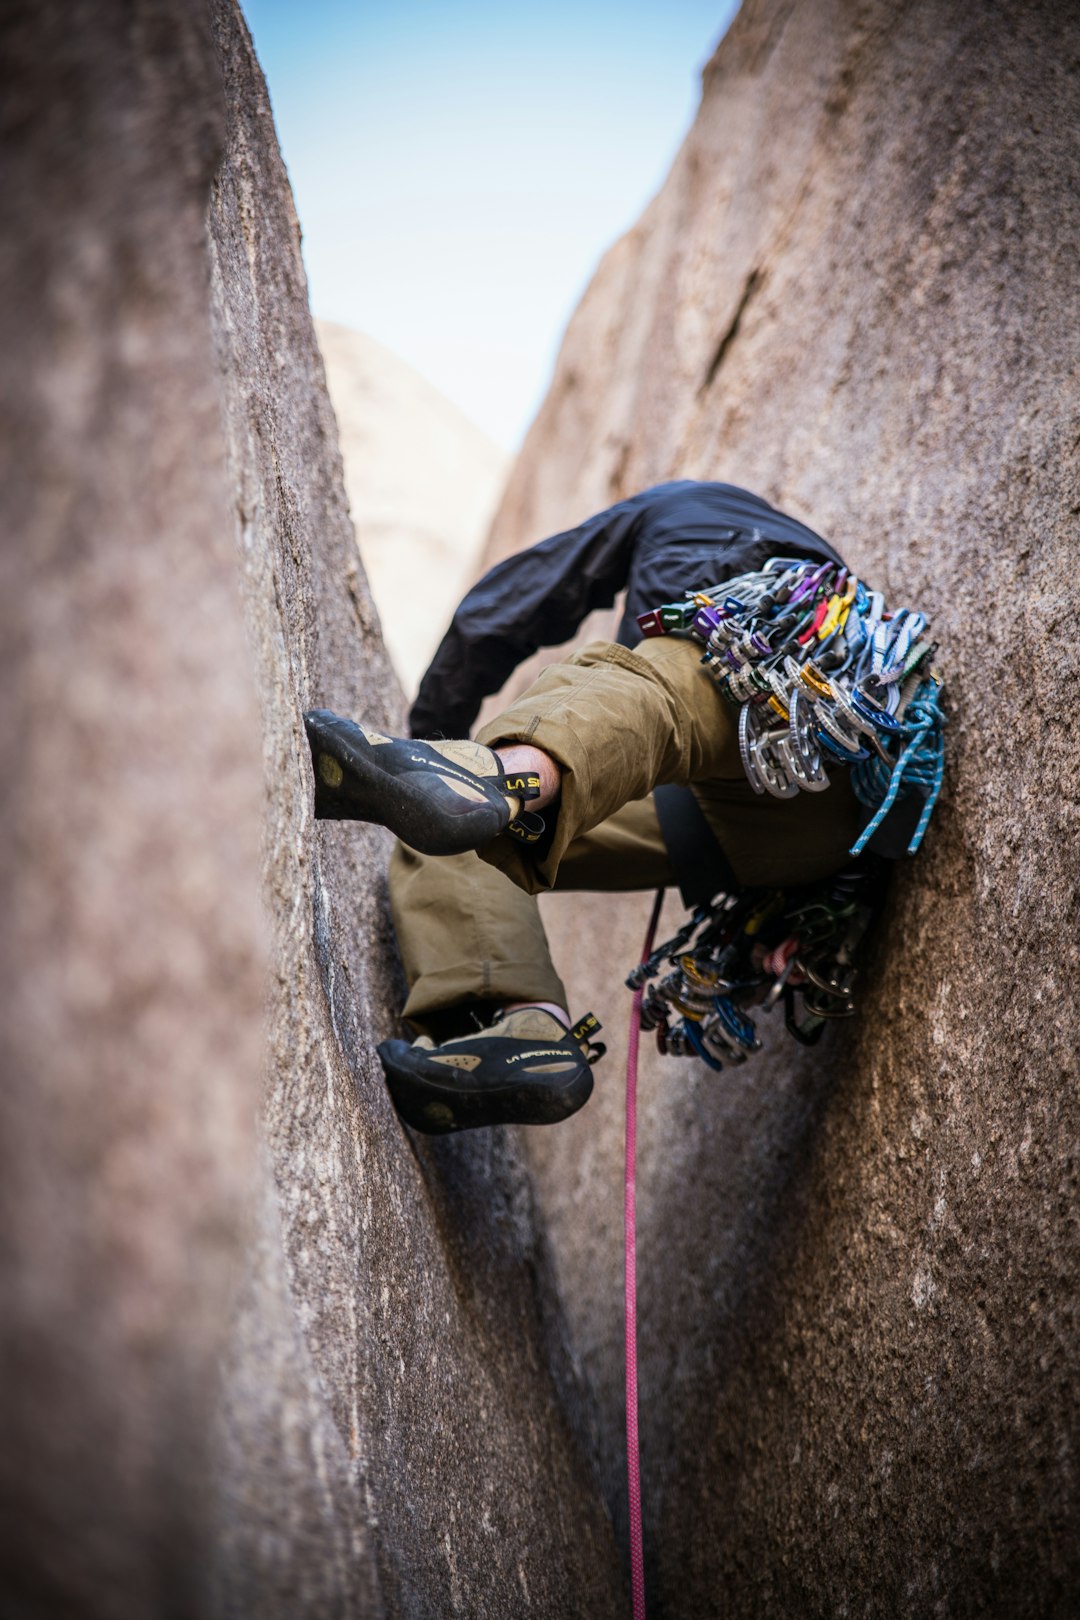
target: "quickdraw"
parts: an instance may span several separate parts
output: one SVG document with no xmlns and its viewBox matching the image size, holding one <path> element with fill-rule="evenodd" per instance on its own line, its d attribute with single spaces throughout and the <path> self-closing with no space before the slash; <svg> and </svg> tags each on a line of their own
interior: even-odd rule
<svg viewBox="0 0 1080 1620">
<path fill-rule="evenodd" d="M 641 993 L 641 1027 L 655 1031 L 660 1052 L 701 1058 L 713 1070 L 740 1064 L 761 1047 L 753 1014 L 783 1003 L 786 1029 L 803 1044 L 815 1044 L 830 1019 L 850 1017 L 855 1010 L 856 953 L 880 904 L 884 886 L 884 863 L 864 858 L 825 883 L 797 889 L 741 889 L 719 895 L 696 912 L 675 936 L 651 952 L 627 978 L 627 987 Z"/>
<path fill-rule="evenodd" d="M 684 602 L 662 605 L 637 619 L 644 636 L 672 635 L 696 638 L 705 648 L 702 660 L 724 697 L 740 705 L 738 736 L 744 772 L 756 793 L 789 799 L 801 791 L 820 792 L 829 786 L 828 768 L 851 766 L 854 791 L 872 814 L 851 854 L 860 854 L 898 799 L 917 792 L 925 802 L 906 850 L 917 851 L 940 791 L 943 768 L 941 677 L 930 665 L 938 644 L 928 640 L 926 615 L 911 610 L 887 611 L 882 593 L 871 591 L 843 566 L 773 557 L 763 570 L 688 594 Z"/>
</svg>

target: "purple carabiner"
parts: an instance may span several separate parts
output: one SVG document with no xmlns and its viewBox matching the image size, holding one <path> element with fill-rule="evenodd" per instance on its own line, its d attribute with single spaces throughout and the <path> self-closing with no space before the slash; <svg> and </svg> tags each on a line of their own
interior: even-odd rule
<svg viewBox="0 0 1080 1620">
<path fill-rule="evenodd" d="M 703 641 L 707 641 L 710 635 L 722 621 L 723 615 L 713 606 L 703 606 L 697 612 L 692 622 L 692 629 Z"/>
<path fill-rule="evenodd" d="M 832 563 L 824 563 L 810 574 L 795 587 L 789 600 L 789 605 L 793 605 L 802 600 L 803 597 L 816 591 L 821 582 L 832 567 Z"/>
</svg>

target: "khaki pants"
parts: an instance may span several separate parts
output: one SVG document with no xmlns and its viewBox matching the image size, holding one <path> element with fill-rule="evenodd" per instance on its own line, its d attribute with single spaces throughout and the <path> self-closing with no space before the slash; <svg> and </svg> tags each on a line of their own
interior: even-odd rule
<svg viewBox="0 0 1080 1620">
<path fill-rule="evenodd" d="M 834 770 L 828 791 L 782 800 L 755 794 L 742 771 L 736 732 L 737 709 L 721 697 L 700 661 L 700 648 L 690 641 L 657 637 L 631 651 L 612 643 L 594 643 L 544 671 L 533 686 L 477 734 L 483 744 L 530 743 L 548 752 L 563 768 L 560 799 L 543 813 L 554 834 L 539 856 L 511 837 L 500 837 L 478 854 L 428 858 L 398 845 L 389 869 L 391 905 L 410 991 L 403 1015 L 422 1026 L 427 1016 L 466 1004 L 538 1000 L 567 1005 L 565 990 L 554 969 L 534 895 L 544 890 L 637 890 L 669 884 L 673 878 L 650 793 L 664 782 L 690 786 L 739 881 L 750 885 L 795 884 L 822 879 L 845 864 L 860 826 L 860 809 L 844 768 Z"/>
</svg>

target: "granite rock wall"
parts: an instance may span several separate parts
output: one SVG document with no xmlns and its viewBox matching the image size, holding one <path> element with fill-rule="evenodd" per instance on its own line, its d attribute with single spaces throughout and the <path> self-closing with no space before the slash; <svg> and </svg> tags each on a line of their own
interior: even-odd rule
<svg viewBox="0 0 1080 1620">
<path fill-rule="evenodd" d="M 239 11 L 230 3 L 13 0 L 0 23 L 6 219 L 0 248 L 3 754 L 0 1196 L 4 1309 L 0 1346 L 0 1604 L 5 1614 L 302 1616 L 616 1613 L 624 1593 L 612 1530 L 592 1469 L 560 1406 L 570 1361 L 522 1152 L 506 1135 L 412 1143 L 390 1109 L 372 1044 L 391 1030 L 400 985 L 383 893 L 387 838 L 377 830 L 314 824 L 301 710 L 326 703 L 391 726 L 402 713 L 349 523 L 334 422 L 308 308 L 297 223 L 261 76 Z"/>
<path fill-rule="evenodd" d="M 517 462 L 489 544 L 492 560 L 665 477 L 721 478 L 756 489 L 832 538 L 863 576 L 932 614 L 947 682 L 949 775 L 923 852 L 899 874 L 858 1019 L 804 1054 L 775 1032 L 759 1059 L 723 1076 L 654 1055 L 641 1077 L 639 1222 L 643 1471 L 649 1611 L 658 1615 L 1071 1615 L 1080 1601 L 1077 1179 L 1078 753 L 1072 719 L 1079 693 L 1072 579 L 1080 526 L 1079 11 L 1055 2 L 956 6 L 944 0 L 747 0 L 705 72 L 700 112 L 657 199 L 603 261 L 569 326 L 550 391 Z M 614 1513 L 621 1515 L 621 1051 L 614 1049 L 589 1108 L 557 1132 L 528 1139 L 576 1350 L 602 1417 L 599 1455 Z M 623 972 L 637 957 L 649 909 L 645 896 L 585 904 L 568 895 L 543 902 L 559 965 L 580 1010 L 592 1005 L 610 1030 L 626 1024 Z"/>
<path fill-rule="evenodd" d="M 588 1110 L 555 1131 L 410 1141 L 388 1107 L 372 1045 L 391 1029 L 399 985 L 382 890 L 387 840 L 373 829 L 314 825 L 300 711 L 321 702 L 394 726 L 402 713 L 348 521 L 332 414 L 309 317 L 296 221 L 262 83 L 239 12 L 163 0 L 12 0 L 0 22 L 6 225 L 0 244 L 1 895 L 0 1138 L 0 1593 L 13 1616 L 610 1614 L 625 1603 L 610 1516 L 622 1514 L 618 1041 Z M 1078 520 L 1077 11 L 1057 4 L 749 0 L 705 74 L 701 112 L 663 190 L 587 291 L 495 526 L 495 556 L 665 476 L 726 477 L 759 489 L 833 537 L 863 575 L 934 610 L 951 709 L 947 790 L 920 858 L 899 876 L 858 1021 L 804 1054 L 780 1040 L 733 1077 L 652 1059 L 641 1078 L 642 1434 L 650 1611 L 657 1615 L 1071 1615 L 1077 1599 L 1077 932 L 1076 658 L 1070 577 Z M 547 905 L 561 966 L 578 999 L 618 1029 L 646 904 Z"/>
</svg>

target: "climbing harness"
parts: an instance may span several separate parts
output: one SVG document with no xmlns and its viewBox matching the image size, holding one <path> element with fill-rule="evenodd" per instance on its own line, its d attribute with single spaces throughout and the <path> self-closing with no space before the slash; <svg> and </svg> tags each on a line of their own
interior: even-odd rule
<svg viewBox="0 0 1080 1620">
<path fill-rule="evenodd" d="M 743 769 L 755 792 L 788 799 L 801 791 L 820 792 L 829 786 L 828 768 L 851 766 L 853 788 L 870 817 L 851 854 L 860 854 L 878 835 L 890 814 L 918 801 L 919 814 L 904 838 L 907 854 L 917 851 L 940 791 L 943 765 L 941 677 L 930 665 L 938 644 L 928 639 L 926 615 L 908 609 L 887 612 L 883 594 L 871 591 L 842 565 L 772 557 L 762 570 L 687 594 L 683 602 L 664 605 L 638 617 L 643 636 L 673 635 L 697 639 L 705 648 L 702 661 L 724 697 L 739 705 L 738 736 Z"/>
<path fill-rule="evenodd" d="M 636 1291 L 636 1102 L 637 1066 L 641 1020 L 642 991 L 640 985 L 635 989 L 631 1008 L 627 1055 L 624 1199 L 624 1231 L 625 1253 L 624 1280 L 627 1466 L 633 1620 L 645 1620 L 645 1609 L 638 1411 Z M 643 964 L 651 958 L 664 892 L 661 888 L 656 895 L 642 953 Z"/>
</svg>

